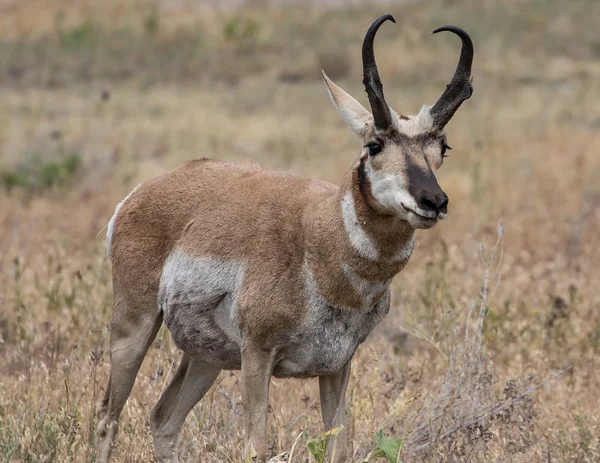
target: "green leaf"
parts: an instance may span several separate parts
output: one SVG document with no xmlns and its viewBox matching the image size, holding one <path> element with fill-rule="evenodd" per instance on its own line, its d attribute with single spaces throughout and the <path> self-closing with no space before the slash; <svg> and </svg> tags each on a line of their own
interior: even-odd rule
<svg viewBox="0 0 600 463">
<path fill-rule="evenodd" d="M 337 436 L 344 428 L 344 426 L 340 426 L 318 435 L 310 439 L 306 431 L 303 436 L 307 446 L 310 452 L 318 463 L 323 463 L 325 459 L 327 446 L 329 442 L 333 436 Z"/>
<path fill-rule="evenodd" d="M 377 443 L 377 450 L 378 455 L 381 451 L 382 454 L 376 456 L 386 456 L 390 463 L 400 463 L 399 456 L 403 443 L 403 438 L 393 439 L 388 438 L 383 434 L 383 430 L 379 430 L 376 435 Z"/>
<path fill-rule="evenodd" d="M 310 452 L 318 463 L 322 463 L 324 459 L 326 445 L 322 441 L 318 441 L 314 439 L 312 439 L 307 442 L 307 446 Z"/>
</svg>

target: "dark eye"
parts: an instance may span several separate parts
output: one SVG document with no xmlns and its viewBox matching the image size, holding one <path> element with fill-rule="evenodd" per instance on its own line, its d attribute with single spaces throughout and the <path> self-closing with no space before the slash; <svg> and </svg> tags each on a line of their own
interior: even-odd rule
<svg viewBox="0 0 600 463">
<path fill-rule="evenodd" d="M 452 149 L 447 143 L 444 139 L 442 142 L 441 151 L 442 157 L 447 157 L 449 156 L 445 154 L 447 150 L 452 150 Z"/>
<path fill-rule="evenodd" d="M 378 154 L 382 151 L 382 145 L 376 142 L 371 142 L 366 145 L 369 151 L 369 155 L 374 156 Z"/>
</svg>

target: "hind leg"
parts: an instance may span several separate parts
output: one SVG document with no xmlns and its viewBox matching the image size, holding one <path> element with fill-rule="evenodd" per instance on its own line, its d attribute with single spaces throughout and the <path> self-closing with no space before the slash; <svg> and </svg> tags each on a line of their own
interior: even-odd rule
<svg viewBox="0 0 600 463">
<path fill-rule="evenodd" d="M 100 403 L 98 409 L 99 424 L 97 430 L 97 462 L 108 463 L 113 444 L 117 433 L 119 416 L 131 391 L 140 366 L 147 351 L 156 336 L 162 322 L 162 312 L 154 312 L 152 317 L 125 321 L 117 315 L 124 312 L 115 310 L 111 323 L 110 360 L 111 365 L 109 380 L 104 397 Z"/>
<path fill-rule="evenodd" d="M 156 456 L 159 462 L 170 462 L 174 463 L 178 461 L 177 446 L 180 432 L 187 416 L 193 408 L 202 398 L 212 385 L 220 372 L 219 368 L 191 358 L 184 354 L 176 373 L 151 413 L 151 424 Z"/>
<path fill-rule="evenodd" d="M 159 400 L 151 411 L 150 420 L 151 428 L 153 433 L 159 428 L 161 424 L 167 421 L 175 405 L 191 359 L 184 352 L 177 369 L 166 389 L 162 393 Z"/>
<path fill-rule="evenodd" d="M 110 394 L 110 384 L 111 380 L 109 374 L 109 377 L 103 398 L 97 405 L 96 414 L 98 422 L 102 421 L 107 412 Z"/>
</svg>

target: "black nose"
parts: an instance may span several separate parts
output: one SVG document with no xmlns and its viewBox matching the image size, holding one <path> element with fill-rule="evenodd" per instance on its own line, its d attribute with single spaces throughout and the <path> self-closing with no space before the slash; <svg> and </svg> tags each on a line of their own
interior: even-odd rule
<svg viewBox="0 0 600 463">
<path fill-rule="evenodd" d="M 436 212 L 437 214 L 442 213 L 447 213 L 448 199 L 447 195 L 441 191 L 439 193 L 433 194 L 428 192 L 424 192 L 418 199 L 418 203 L 420 207 L 426 210 L 431 210 Z"/>
</svg>

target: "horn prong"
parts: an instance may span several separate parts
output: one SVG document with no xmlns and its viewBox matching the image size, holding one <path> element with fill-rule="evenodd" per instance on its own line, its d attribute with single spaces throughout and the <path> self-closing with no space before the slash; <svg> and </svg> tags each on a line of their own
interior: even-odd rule
<svg viewBox="0 0 600 463">
<path fill-rule="evenodd" d="M 382 130 L 386 130 L 391 126 L 392 122 L 391 115 L 383 93 L 383 88 L 376 63 L 373 48 L 374 39 L 377 32 L 381 25 L 386 21 L 396 22 L 391 14 L 387 14 L 376 19 L 370 27 L 365 36 L 362 49 L 363 67 L 363 80 L 370 104 L 373 115 L 376 128 Z"/>
<path fill-rule="evenodd" d="M 471 97 L 473 91 L 471 71 L 474 53 L 474 49 L 472 40 L 468 33 L 459 27 L 451 25 L 446 25 L 436 29 L 431 33 L 434 34 L 445 31 L 451 32 L 457 35 L 461 40 L 462 44 L 460 57 L 453 77 L 441 96 L 431 109 L 431 112 L 436 128 L 443 128 L 452 117 L 463 101 Z"/>
</svg>

